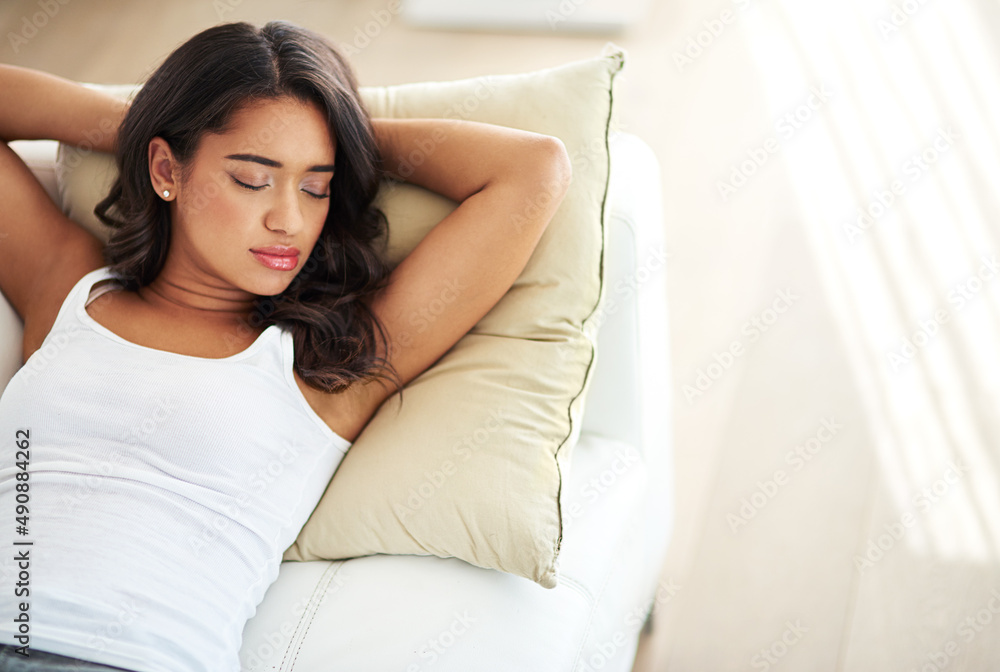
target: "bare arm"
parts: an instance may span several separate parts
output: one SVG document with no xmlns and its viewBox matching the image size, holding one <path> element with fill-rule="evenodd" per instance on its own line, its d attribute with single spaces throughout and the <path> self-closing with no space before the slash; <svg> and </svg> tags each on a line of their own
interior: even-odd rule
<svg viewBox="0 0 1000 672">
<path fill-rule="evenodd" d="M 0 63 L 0 140 L 7 142 L 18 140 L 51 139 L 104 152 L 111 152 L 118 127 L 127 107 L 127 103 L 69 80 L 41 71 Z"/>
<path fill-rule="evenodd" d="M 544 167 L 537 164 L 541 155 L 557 152 L 561 142 L 550 136 L 489 124 L 451 119 L 393 119 L 379 118 L 373 120 L 380 151 L 391 176 L 429 189 L 460 203 L 492 182 L 511 179 Z"/>
<path fill-rule="evenodd" d="M 520 274 L 564 196 L 571 178 L 571 165 L 565 148 L 558 138 L 494 125 L 459 120 L 421 119 L 375 119 L 376 136 L 389 173 L 458 201 L 460 205 L 426 234 L 414 250 L 392 272 L 389 285 L 369 303 L 388 333 L 389 353 L 379 352 L 395 367 L 405 385 L 440 358 L 500 300 Z M 348 394 L 330 406 L 327 420 L 354 436 L 391 392 L 383 381 L 371 381 L 352 387 Z"/>
<path fill-rule="evenodd" d="M 121 113 L 125 104 L 75 83 L 38 71 L 0 64 L 0 205 L 0 289 L 24 322 L 24 353 L 25 359 L 37 348 L 51 327 L 62 301 L 73 284 L 85 273 L 103 265 L 102 244 L 97 238 L 67 218 L 53 202 L 21 158 L 6 143 L 15 140 L 52 139 L 105 151 L 112 149 Z"/>
</svg>

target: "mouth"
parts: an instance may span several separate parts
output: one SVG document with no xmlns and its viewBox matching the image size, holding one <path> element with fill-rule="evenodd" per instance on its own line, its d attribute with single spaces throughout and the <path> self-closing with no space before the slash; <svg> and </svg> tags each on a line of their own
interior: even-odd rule
<svg viewBox="0 0 1000 672">
<path fill-rule="evenodd" d="M 250 250 L 254 257 L 263 265 L 273 270 L 287 271 L 292 270 L 298 265 L 299 255 L 299 250 L 293 247 L 275 246 L 256 248 Z"/>
</svg>

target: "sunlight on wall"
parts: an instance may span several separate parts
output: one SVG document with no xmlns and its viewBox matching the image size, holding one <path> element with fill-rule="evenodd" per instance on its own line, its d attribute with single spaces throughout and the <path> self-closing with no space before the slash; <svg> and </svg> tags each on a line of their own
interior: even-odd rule
<svg viewBox="0 0 1000 672">
<path fill-rule="evenodd" d="M 802 127 L 782 149 L 799 208 L 817 269 L 836 319 L 869 420 L 887 501 L 874 507 L 870 528 L 877 532 L 909 511 L 916 523 L 904 538 L 918 552 L 983 561 L 1000 555 L 1000 247 L 1000 150 L 995 120 L 1000 119 L 1000 73 L 969 2 L 878 2 L 855 0 L 833 3 L 774 0 L 756 4 L 747 14 L 747 37 L 776 118 L 801 111 Z M 807 117 L 811 89 L 830 97 Z"/>
</svg>

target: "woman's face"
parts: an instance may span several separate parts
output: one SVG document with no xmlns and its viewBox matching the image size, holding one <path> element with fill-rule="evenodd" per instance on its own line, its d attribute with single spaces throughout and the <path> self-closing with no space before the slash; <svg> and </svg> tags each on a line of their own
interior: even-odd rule
<svg viewBox="0 0 1000 672">
<path fill-rule="evenodd" d="M 226 134 L 205 133 L 200 141 L 188 178 L 181 183 L 172 207 L 172 231 L 169 256 L 189 267 L 185 270 L 210 281 L 217 280 L 255 295 L 276 295 L 285 290 L 303 266 L 318 239 L 328 213 L 335 149 L 325 114 L 318 105 L 287 98 L 263 101 L 234 114 L 230 130 Z M 269 251 L 269 247 L 294 248 Z"/>
</svg>

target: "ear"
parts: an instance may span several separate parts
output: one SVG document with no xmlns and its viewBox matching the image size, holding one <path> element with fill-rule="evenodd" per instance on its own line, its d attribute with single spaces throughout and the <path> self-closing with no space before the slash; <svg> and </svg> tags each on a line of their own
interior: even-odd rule
<svg viewBox="0 0 1000 672">
<path fill-rule="evenodd" d="M 166 200 L 171 200 L 176 197 L 179 185 L 176 178 L 179 173 L 179 166 L 168 143 L 162 137 L 154 137 L 150 142 L 148 148 L 148 164 L 151 182 L 154 190 L 160 197 Z M 164 191 L 169 192 L 169 196 L 164 196 Z"/>
</svg>

